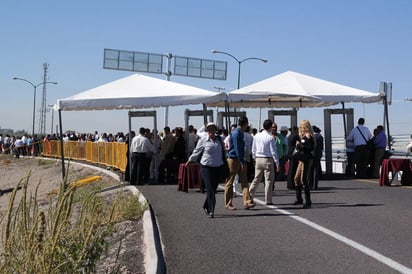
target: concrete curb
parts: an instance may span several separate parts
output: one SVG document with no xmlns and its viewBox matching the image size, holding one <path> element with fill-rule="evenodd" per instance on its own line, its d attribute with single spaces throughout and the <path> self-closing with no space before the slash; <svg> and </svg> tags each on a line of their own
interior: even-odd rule
<svg viewBox="0 0 412 274">
<path fill-rule="evenodd" d="M 165 273 L 165 268 L 163 258 L 163 251 L 160 234 L 156 224 L 157 224 L 156 220 L 151 207 L 147 200 L 143 195 L 137 188 L 136 186 L 129 185 L 122 183 L 122 185 L 110 187 L 102 190 L 99 192 L 104 192 L 115 193 L 121 190 L 128 190 L 134 195 L 139 197 L 139 202 L 148 206 L 144 213 L 142 217 L 143 223 L 143 228 L 144 256 L 144 261 L 145 273 Z"/>
</svg>

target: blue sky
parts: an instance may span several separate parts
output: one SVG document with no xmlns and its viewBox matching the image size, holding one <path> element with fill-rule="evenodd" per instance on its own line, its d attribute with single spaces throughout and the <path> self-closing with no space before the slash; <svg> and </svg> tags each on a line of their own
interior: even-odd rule
<svg viewBox="0 0 412 274">
<path fill-rule="evenodd" d="M 42 83 L 43 63 L 49 63 L 49 81 L 57 81 L 58 85 L 47 85 L 47 104 L 131 74 L 130 72 L 103 69 L 103 49 L 107 48 L 156 53 L 171 53 L 175 55 L 218 60 L 228 62 L 228 79 L 224 81 L 172 76 L 173 81 L 211 90 L 218 86 L 230 91 L 237 87 L 237 63 L 227 56 L 210 53 L 212 49 L 228 52 L 240 59 L 255 57 L 267 59 L 268 64 L 251 60 L 242 64 L 241 87 L 289 70 L 377 93 L 380 81 L 393 82 L 393 103 L 389 108 L 390 127 L 393 134 L 412 133 L 412 126 L 410 121 L 412 103 L 404 100 L 412 95 L 412 16 L 412 1 L 404 0 L 329 1 L 325 0 L 297 1 L 259 0 L 255 1 L 227 0 L 191 1 L 187 0 L 165 1 L 77 1 L 17 1 L 5 0 L 0 5 L 1 14 L 0 21 L 0 87 L 1 93 L 0 128 L 25 129 L 31 133 L 33 104 L 33 88 L 23 81 L 13 81 L 12 77 L 22 77 L 34 83 Z M 128 131 L 127 111 L 83 111 L 79 112 L 63 112 L 63 130 L 75 130 L 81 132 L 107 132 Z M 357 104 L 346 104 L 355 109 L 355 121 L 359 117 L 365 117 L 367 126 L 372 129 L 383 122 L 383 106 L 378 104 Z M 200 106 L 170 107 L 169 126 L 184 126 L 184 108 L 200 109 Z M 323 128 L 323 108 L 299 110 L 298 119 L 306 118 Z M 259 119 L 259 110 L 247 109 L 251 124 L 257 126 Z M 151 119 L 143 118 L 133 123 L 133 127 L 152 127 Z M 333 117 L 336 129 L 334 135 L 339 135 L 342 122 L 342 117 Z M 158 110 L 159 128 L 163 128 L 164 108 Z M 39 114 L 42 86 L 37 91 L 37 118 Z M 287 117 L 279 117 L 278 125 L 289 124 Z M 193 118 L 190 122 L 197 127 L 201 127 L 201 119 Z M 51 116 L 50 112 L 47 117 L 46 133 L 50 131 Z M 163 75 L 147 74 L 151 76 L 166 79 Z M 262 110 L 262 117 L 266 117 L 267 110 Z"/>
</svg>

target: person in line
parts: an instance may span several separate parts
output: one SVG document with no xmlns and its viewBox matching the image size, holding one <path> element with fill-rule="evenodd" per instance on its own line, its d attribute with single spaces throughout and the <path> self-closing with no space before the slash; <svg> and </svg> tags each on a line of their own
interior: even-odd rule
<svg viewBox="0 0 412 274">
<path fill-rule="evenodd" d="M 321 176 L 322 175 L 321 160 L 323 154 L 324 144 L 324 139 L 322 135 L 321 134 L 321 129 L 314 125 L 312 127 L 313 131 L 313 135 L 315 142 L 314 154 L 313 161 L 313 168 L 311 169 L 310 180 L 310 186 L 312 190 L 317 190 L 318 188 L 318 183 Z"/>
<path fill-rule="evenodd" d="M 3 145 L 3 149 L 5 154 L 10 154 L 11 148 L 11 138 L 9 134 L 6 134 L 5 138 L 4 136 Z"/>
<path fill-rule="evenodd" d="M 296 141 L 296 147 L 297 153 L 296 159 L 298 160 L 298 164 L 294 178 L 296 191 L 296 200 L 294 203 L 294 205 L 302 204 L 304 209 L 310 208 L 312 203 L 311 201 L 309 180 L 310 170 L 312 169 L 313 161 L 313 154 L 315 143 L 313 136 L 313 130 L 309 121 L 307 120 L 302 120 L 299 125 L 299 136 L 300 140 Z M 303 204 L 302 194 L 302 188 L 304 188 L 305 198 L 305 203 Z"/>
<path fill-rule="evenodd" d="M 254 176 L 254 162 L 253 162 L 251 150 L 253 141 L 253 137 L 250 133 L 250 127 L 248 126 L 244 132 L 245 150 L 245 160 L 247 164 L 247 178 L 248 182 L 252 180 Z"/>
<path fill-rule="evenodd" d="M 175 162 L 174 155 L 174 151 L 176 140 L 172 134 L 169 126 L 164 127 L 164 135 L 162 145 L 160 151 L 159 179 L 160 184 L 168 183 L 172 183 L 174 181 L 173 176 L 177 174 L 178 168 L 178 164 L 176 160 Z"/>
<path fill-rule="evenodd" d="M 379 178 L 379 175 L 380 167 L 382 163 L 385 156 L 385 152 L 387 144 L 387 137 L 384 131 L 384 129 L 382 125 L 378 125 L 376 129 L 376 134 L 374 140 L 375 147 L 374 156 L 374 160 L 372 173 L 372 177 L 375 178 Z"/>
<path fill-rule="evenodd" d="M 154 148 L 152 144 L 149 139 L 145 136 L 146 130 L 143 126 L 139 130 L 139 134 L 135 136 L 132 140 L 130 149 L 132 153 L 131 170 L 132 168 L 131 181 L 130 181 L 132 185 L 144 184 L 145 182 L 143 180 L 145 175 L 146 159 L 146 153 L 154 152 Z"/>
<path fill-rule="evenodd" d="M 358 125 L 352 129 L 347 138 L 348 141 L 352 141 L 354 143 L 355 149 L 354 159 L 355 165 L 356 178 L 367 178 L 369 161 L 370 157 L 370 153 L 369 149 L 367 145 L 368 140 L 372 138 L 372 135 L 369 130 L 365 125 L 364 127 L 365 119 L 360 117 L 358 120 Z"/>
<path fill-rule="evenodd" d="M 181 163 L 185 163 L 187 158 L 186 151 L 186 143 L 184 137 L 184 133 L 183 128 L 179 127 L 176 127 L 175 130 L 175 138 L 176 140 L 174 148 L 174 156 L 176 160 L 179 164 Z"/>
<path fill-rule="evenodd" d="M 188 142 L 189 150 L 189 155 L 192 154 L 193 151 L 196 146 L 199 139 L 199 137 L 196 132 L 196 130 L 193 125 L 190 125 L 189 128 L 189 138 Z"/>
<path fill-rule="evenodd" d="M 237 192 L 238 187 L 239 177 L 240 176 L 236 175 L 234 180 L 233 183 L 233 197 L 236 198 L 237 196 L 236 192 Z M 226 155 L 229 150 L 230 146 L 230 134 L 228 134 L 224 140 Z M 231 132 L 237 128 L 237 124 L 232 124 L 230 130 Z"/>
<path fill-rule="evenodd" d="M 15 157 L 19 159 L 21 154 L 23 156 L 24 147 L 24 143 L 20 136 L 17 136 L 17 137 L 14 142 L 15 153 Z"/>
<path fill-rule="evenodd" d="M 236 175 L 239 175 L 239 182 L 241 186 L 243 195 L 243 205 L 245 209 L 249 209 L 254 207 L 255 205 L 251 200 L 249 191 L 249 187 L 247 179 L 247 165 L 245 161 L 245 147 L 244 136 L 243 131 L 247 128 L 248 124 L 248 119 L 245 115 L 238 118 L 238 127 L 231 132 L 229 141 L 230 145 L 227 155 L 227 161 L 229 169 L 229 177 L 226 179 L 224 197 L 225 195 L 225 205 L 227 209 L 232 210 L 236 210 L 236 207 L 233 206 L 233 183 L 235 179 Z"/>
<path fill-rule="evenodd" d="M 345 171 L 345 176 L 349 178 L 353 178 L 355 175 L 355 165 L 354 161 L 355 147 L 353 140 L 350 140 L 346 139 L 346 151 L 347 163 Z"/>
<path fill-rule="evenodd" d="M 153 132 L 148 128 L 146 128 L 146 132 L 145 136 L 148 138 L 151 143 L 153 147 L 153 151 L 146 152 L 145 169 L 144 167 L 145 172 L 144 173 L 144 180 L 145 182 L 149 182 L 149 181 L 153 182 L 154 178 L 154 161 L 155 145 L 154 147 L 155 141 L 155 136 L 157 139 L 157 134 L 155 134 L 154 130 Z M 158 146 L 159 144 L 159 140 L 156 140 L 157 144 Z M 157 147 L 158 151 L 159 147 Z"/>
<path fill-rule="evenodd" d="M 291 190 L 295 189 L 294 177 L 295 177 L 298 162 L 293 155 L 294 153 L 297 141 L 299 141 L 300 140 L 298 132 L 298 126 L 294 126 L 290 128 L 291 133 L 288 137 L 288 151 L 287 155 L 289 162 L 289 167 L 287 177 L 287 187 L 290 191 Z"/>
<path fill-rule="evenodd" d="M 280 130 L 280 134 L 283 138 L 285 142 L 284 141 L 283 156 L 281 157 L 279 157 L 280 168 L 279 177 L 275 179 L 278 180 L 286 180 L 287 176 L 286 168 L 286 164 L 288 160 L 287 154 L 288 152 L 288 135 L 287 137 L 288 131 L 289 131 L 287 126 L 281 126 Z"/>
<path fill-rule="evenodd" d="M 263 174 L 265 178 L 265 201 L 266 205 L 273 205 L 272 200 L 272 196 L 273 186 L 275 179 L 275 168 L 278 172 L 280 169 L 279 161 L 276 144 L 271 131 L 273 123 L 269 118 L 263 122 L 263 126 L 264 130 L 256 134 L 257 135 L 253 138 L 252 149 L 252 156 L 255 161 L 255 176 L 250 186 L 249 190 L 252 201 L 255 195 L 258 184 L 261 182 Z"/>
<path fill-rule="evenodd" d="M 208 134 L 200 139 L 185 165 L 186 166 L 193 162 L 200 160 L 201 170 L 201 175 L 206 187 L 207 194 L 203 206 L 204 211 L 209 218 L 213 218 L 214 216 L 216 201 L 216 193 L 218 185 L 221 180 L 222 169 L 224 165 L 222 155 L 224 152 L 224 144 L 220 137 L 216 135 L 217 129 L 216 125 L 213 123 L 208 123 L 206 127 Z"/>
<path fill-rule="evenodd" d="M 276 123 L 273 123 L 271 133 L 274 139 L 277 151 L 277 153 L 279 161 L 276 167 L 274 168 L 276 169 L 275 174 L 275 180 L 273 183 L 272 190 L 274 190 L 275 186 L 276 180 L 279 180 L 281 176 L 280 172 L 282 163 L 281 163 L 283 158 L 287 151 L 287 144 L 285 140 L 283 135 L 281 135 L 278 131 L 278 127 Z M 284 167 L 284 162 L 283 165 Z"/>
<path fill-rule="evenodd" d="M 126 156 L 127 160 L 125 172 L 125 181 L 129 182 L 131 181 L 130 172 L 130 167 L 131 165 L 129 160 L 131 160 L 130 149 L 131 140 L 136 136 L 135 131 L 130 131 L 130 137 L 128 132 L 126 135 L 126 140 L 125 140 L 127 147 Z"/>
</svg>

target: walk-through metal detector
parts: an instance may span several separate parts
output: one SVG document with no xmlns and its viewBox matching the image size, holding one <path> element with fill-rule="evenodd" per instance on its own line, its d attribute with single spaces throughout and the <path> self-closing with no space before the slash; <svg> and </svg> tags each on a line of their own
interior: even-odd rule
<svg viewBox="0 0 412 274">
<path fill-rule="evenodd" d="M 189 122 L 190 116 L 203 116 L 204 118 L 204 125 L 207 126 L 205 125 L 209 122 L 213 122 L 213 110 L 207 110 L 205 106 L 204 106 L 203 110 L 192 110 L 186 109 L 184 113 L 185 119 L 185 125 L 186 139 L 187 157 L 189 157 Z M 209 121 L 208 119 L 209 116 Z"/>
<path fill-rule="evenodd" d="M 246 112 L 244 111 L 229 111 L 227 112 L 218 112 L 217 115 L 217 127 L 220 129 L 225 128 L 229 130 L 230 126 L 227 121 L 231 119 L 226 119 L 226 125 L 224 128 L 224 124 L 223 122 L 225 117 L 235 117 L 246 116 Z"/>
<path fill-rule="evenodd" d="M 332 160 L 332 144 L 331 115 L 339 114 L 343 116 L 344 137 L 346 141 L 347 134 L 354 126 L 354 113 L 353 109 L 345 109 L 343 104 L 343 109 L 324 109 L 324 128 L 325 136 L 324 134 L 325 150 L 325 163 L 326 169 L 325 171 L 326 175 L 332 175 L 333 171 Z M 346 142 L 345 145 L 346 148 Z"/>
<path fill-rule="evenodd" d="M 158 141 L 157 134 L 158 136 L 157 125 L 157 115 L 156 111 L 130 111 L 128 112 L 129 122 L 129 136 L 128 141 L 129 149 L 131 146 L 131 137 L 130 139 L 132 129 L 131 128 L 131 118 L 138 117 L 153 117 L 154 141 L 154 149 L 155 151 L 153 157 L 154 157 L 155 169 L 155 179 L 157 183 L 158 181 L 158 176 L 159 156 L 158 145 Z M 130 152 L 128 158 L 129 164 L 130 178 L 132 178 L 131 157 L 132 152 L 131 154 Z"/>
<path fill-rule="evenodd" d="M 268 113 L 268 119 L 270 119 L 274 122 L 276 122 L 276 116 L 290 116 L 290 127 L 297 126 L 297 110 L 298 109 L 294 108 L 290 110 L 269 110 Z M 261 126 L 260 124 L 259 127 Z"/>
</svg>

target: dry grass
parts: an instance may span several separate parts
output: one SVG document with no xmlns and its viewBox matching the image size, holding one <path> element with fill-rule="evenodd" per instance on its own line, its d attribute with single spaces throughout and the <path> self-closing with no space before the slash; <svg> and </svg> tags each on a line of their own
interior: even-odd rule
<svg viewBox="0 0 412 274">
<path fill-rule="evenodd" d="M 106 238 L 113 233 L 113 225 L 119 221 L 138 219 L 145 209 L 138 201 L 138 197 L 127 195 L 121 193 L 108 200 L 98 194 L 102 186 L 96 183 L 84 185 L 79 188 L 75 184 L 69 185 L 66 178 L 61 184 L 57 194 L 49 195 L 49 201 L 45 207 L 38 203 L 38 191 L 42 181 L 29 191 L 30 171 L 25 178 L 20 181 L 10 194 L 7 211 L 2 221 L 2 230 L 0 268 L 0 273 L 91 273 L 95 271 L 96 264 L 101 256 L 109 247 Z M 42 167 L 47 167 L 48 163 L 41 163 Z M 20 192 L 19 198 L 15 195 Z"/>
</svg>

